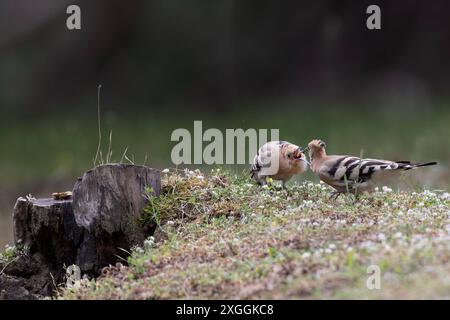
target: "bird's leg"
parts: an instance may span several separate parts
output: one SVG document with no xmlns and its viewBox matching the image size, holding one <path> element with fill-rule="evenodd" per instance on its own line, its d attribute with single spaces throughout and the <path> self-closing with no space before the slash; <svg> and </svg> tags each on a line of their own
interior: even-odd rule
<svg viewBox="0 0 450 320">
<path fill-rule="evenodd" d="M 282 183 L 282 189 L 286 190 L 287 189 L 286 186 L 286 181 L 283 180 Z"/>
<path fill-rule="evenodd" d="M 263 186 L 267 184 L 267 182 L 266 177 L 260 177 L 257 181 L 257 183 L 261 186 Z"/>
</svg>

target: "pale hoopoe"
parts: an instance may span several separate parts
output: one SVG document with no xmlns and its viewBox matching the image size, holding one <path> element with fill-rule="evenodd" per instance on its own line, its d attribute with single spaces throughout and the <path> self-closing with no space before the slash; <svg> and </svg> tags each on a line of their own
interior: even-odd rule
<svg viewBox="0 0 450 320">
<path fill-rule="evenodd" d="M 308 168 L 308 163 L 304 153 L 300 147 L 291 143 L 284 141 L 270 141 L 262 146 L 254 158 L 253 164 L 251 168 L 251 175 L 259 184 L 263 185 L 267 183 L 267 178 L 271 178 L 274 180 L 281 180 L 283 189 L 286 187 L 286 182 L 291 179 L 295 175 L 305 172 Z"/>
<path fill-rule="evenodd" d="M 325 150 L 326 144 L 321 140 L 312 140 L 308 145 L 309 154 L 312 171 L 324 182 L 337 190 L 331 194 L 338 196 L 343 193 L 349 192 L 357 195 L 363 192 L 372 190 L 374 188 L 378 178 L 385 174 L 389 175 L 396 172 L 408 170 L 426 166 L 436 165 L 436 162 L 419 163 L 415 164 L 408 161 L 394 161 L 374 159 L 362 159 L 358 157 L 341 155 L 327 155 Z"/>
</svg>

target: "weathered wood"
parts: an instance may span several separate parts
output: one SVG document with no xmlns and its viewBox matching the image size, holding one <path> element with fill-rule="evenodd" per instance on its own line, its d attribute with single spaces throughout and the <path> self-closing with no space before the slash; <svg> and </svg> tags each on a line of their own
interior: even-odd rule
<svg viewBox="0 0 450 320">
<path fill-rule="evenodd" d="M 145 187 L 151 187 L 158 196 L 160 191 L 160 171 L 143 166 L 120 164 L 107 164 L 86 172 L 76 183 L 73 192 L 73 209 L 76 222 L 86 231 L 77 256 L 77 264 L 83 270 L 97 269 L 116 261 L 118 255 L 123 257 L 124 253 L 120 248 L 128 250 L 133 246 L 142 243 L 154 230 L 155 225 L 143 227 L 138 221 L 142 214 L 146 201 L 144 197 Z"/>
<path fill-rule="evenodd" d="M 29 199 L 19 198 L 16 203 L 13 214 L 13 225 L 15 242 L 28 247 L 31 255 L 37 253 L 41 254 L 44 259 L 44 263 L 57 266 L 66 263 L 67 265 L 75 263 L 76 251 L 79 245 L 83 231 L 81 227 L 77 225 L 73 214 L 72 205 L 72 200 L 65 200 L 61 201 L 50 199 Z"/>
<path fill-rule="evenodd" d="M 39 296 L 51 295 L 55 287 L 53 281 L 62 281 L 64 273 L 63 266 L 75 263 L 77 250 L 82 239 L 83 231 L 76 223 L 73 213 L 71 200 L 61 201 L 50 199 L 21 198 L 17 200 L 13 213 L 13 228 L 16 245 L 26 249 L 26 255 L 19 256 L 11 263 L 3 267 L 3 273 L 0 277 L 1 286 L 0 295 L 6 298 L 34 299 Z"/>
<path fill-rule="evenodd" d="M 141 244 L 143 240 L 154 232 L 155 224 L 142 225 L 139 221 L 146 203 L 144 196 L 145 188 L 150 186 L 158 196 L 160 191 L 160 171 L 143 166 L 119 164 L 107 164 L 95 168 L 85 173 L 74 185 L 72 200 L 18 198 L 13 213 L 13 225 L 16 244 L 28 248 L 28 255 L 17 260 L 5 269 L 4 274 L 32 279 L 37 284 L 39 289 L 27 282 L 30 295 L 35 293 L 46 295 L 52 290 L 53 280 L 62 281 L 64 274 L 63 266 L 78 265 L 82 271 L 97 275 L 103 267 L 117 262 L 125 253 L 122 249 L 129 251 L 133 246 Z"/>
</svg>

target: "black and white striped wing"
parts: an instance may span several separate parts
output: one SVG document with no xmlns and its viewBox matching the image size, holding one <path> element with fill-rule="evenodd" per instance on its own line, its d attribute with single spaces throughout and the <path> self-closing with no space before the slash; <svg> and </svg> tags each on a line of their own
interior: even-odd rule
<svg viewBox="0 0 450 320">
<path fill-rule="evenodd" d="M 371 180 L 374 174 L 384 171 L 393 170 L 406 170 L 412 167 L 410 163 L 405 161 L 400 162 L 372 159 L 361 159 L 357 157 L 343 156 L 328 162 L 321 171 L 320 174 L 334 181 L 343 185 L 347 184 L 363 183 Z"/>
<path fill-rule="evenodd" d="M 288 142 L 282 141 L 272 141 L 263 145 L 258 151 L 254 158 L 253 163 L 251 169 L 251 176 L 254 177 L 256 173 L 260 172 L 264 167 L 270 166 L 271 160 L 272 160 L 272 156 L 279 155 L 280 150 L 282 146 Z"/>
<path fill-rule="evenodd" d="M 257 154 L 254 158 L 253 163 L 251 167 L 250 174 L 251 172 L 251 177 L 254 178 L 256 173 L 258 173 L 260 171 L 262 166 L 261 166 L 259 154 Z"/>
</svg>

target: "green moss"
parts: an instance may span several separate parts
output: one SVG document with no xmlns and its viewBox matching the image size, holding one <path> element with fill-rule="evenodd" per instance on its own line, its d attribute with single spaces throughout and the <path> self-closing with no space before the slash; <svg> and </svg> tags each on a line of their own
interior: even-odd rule
<svg viewBox="0 0 450 320">
<path fill-rule="evenodd" d="M 3 269 L 11 263 L 16 260 L 20 257 L 28 254 L 28 248 L 20 244 L 14 246 L 8 245 L 5 246 L 5 250 L 4 251 L 0 253 L 0 274 L 2 273 Z"/>
</svg>

